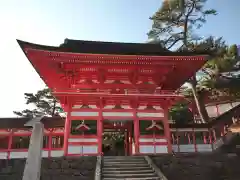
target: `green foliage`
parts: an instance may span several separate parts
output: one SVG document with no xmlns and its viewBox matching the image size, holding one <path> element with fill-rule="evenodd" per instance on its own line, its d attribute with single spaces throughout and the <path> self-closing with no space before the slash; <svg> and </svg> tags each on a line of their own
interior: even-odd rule
<svg viewBox="0 0 240 180">
<path fill-rule="evenodd" d="M 26 109 L 22 111 L 14 111 L 14 114 L 24 117 L 34 117 L 43 115 L 52 116 L 56 116 L 63 111 L 60 105 L 52 94 L 50 90 L 51 89 L 46 88 L 42 90 L 39 90 L 36 94 L 30 93 L 25 93 L 24 95 L 26 100 L 26 104 L 29 105 L 33 105 L 33 109 Z"/>
<path fill-rule="evenodd" d="M 194 118 L 193 113 L 189 110 L 188 105 L 186 102 L 180 102 L 178 103 L 171 108 L 169 114 L 174 123 L 179 124 L 186 124 L 193 123 Z"/>
<path fill-rule="evenodd" d="M 203 78 L 199 85 L 209 90 L 211 90 L 212 94 L 223 94 L 229 96 L 238 96 L 240 88 L 240 78 L 234 75 L 235 74 L 234 70 L 236 66 L 236 64 L 240 62 L 238 54 L 237 46 L 235 45 L 228 46 L 220 38 L 216 40 L 212 40 L 212 43 L 215 44 L 217 50 L 215 55 L 208 61 L 202 69 L 203 74 Z"/>
<path fill-rule="evenodd" d="M 161 44 L 169 50 L 175 46 L 180 47 L 187 46 L 189 42 L 202 39 L 194 33 L 194 30 L 201 28 L 204 23 L 206 23 L 206 17 L 209 15 L 215 15 L 217 14 L 216 10 L 212 9 L 204 10 L 204 6 L 207 0 L 173 0 L 169 1 L 164 1 L 162 5 L 154 15 L 150 18 L 153 22 L 152 28 L 148 34 L 150 40 L 151 39 L 160 40 Z"/>
<path fill-rule="evenodd" d="M 109 141 L 119 142 L 123 142 L 125 138 L 123 132 L 119 132 L 118 131 L 114 132 L 104 132 L 103 135 L 103 139 Z"/>
</svg>

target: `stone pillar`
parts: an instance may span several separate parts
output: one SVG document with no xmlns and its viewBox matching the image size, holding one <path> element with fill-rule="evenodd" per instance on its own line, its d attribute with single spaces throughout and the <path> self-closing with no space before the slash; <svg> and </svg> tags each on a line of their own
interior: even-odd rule
<svg viewBox="0 0 240 180">
<path fill-rule="evenodd" d="M 32 126 L 33 128 L 31 136 L 30 143 L 28 151 L 28 156 L 26 162 L 22 180 L 40 180 L 41 170 L 42 149 L 43 143 L 44 127 L 40 120 L 43 118 L 41 117 L 42 118 L 37 118 L 32 120 L 28 122 L 25 126 Z"/>
</svg>

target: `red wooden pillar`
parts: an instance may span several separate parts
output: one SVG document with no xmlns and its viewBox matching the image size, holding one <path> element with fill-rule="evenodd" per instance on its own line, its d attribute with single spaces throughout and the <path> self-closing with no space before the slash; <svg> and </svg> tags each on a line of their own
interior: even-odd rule
<svg viewBox="0 0 240 180">
<path fill-rule="evenodd" d="M 102 140 L 103 126 L 103 120 L 101 114 L 100 116 L 100 117 L 97 122 L 97 131 L 98 145 L 98 155 L 101 155 L 102 153 Z M 102 115 L 102 112 L 100 112 L 101 113 Z"/>
<path fill-rule="evenodd" d="M 128 146 L 128 142 L 129 138 L 128 134 L 129 136 L 128 129 L 126 129 L 127 131 L 124 130 L 124 143 L 125 155 L 128 155 L 128 148 L 129 150 Z"/>
<path fill-rule="evenodd" d="M 128 128 L 129 134 L 129 155 L 132 155 L 132 127 L 130 126 L 129 130 Z"/>
<path fill-rule="evenodd" d="M 97 131 L 98 147 L 98 155 L 102 155 L 103 151 L 102 153 L 102 143 L 103 127 L 103 123 L 104 119 L 103 117 L 103 113 L 102 109 L 104 108 L 103 99 L 101 99 L 100 102 L 99 107 L 98 105 L 99 109 L 99 118 L 97 122 Z"/>
<path fill-rule="evenodd" d="M 163 120 L 164 124 L 164 128 L 165 136 L 167 140 L 168 153 L 172 153 L 172 148 L 171 137 L 171 133 L 169 123 L 168 111 L 168 107 L 166 105 L 164 108 L 164 122 Z"/>
<path fill-rule="evenodd" d="M 195 152 L 197 152 L 197 147 L 196 140 L 195 131 L 193 127 L 192 130 L 192 135 L 194 147 Z"/>
<path fill-rule="evenodd" d="M 67 156 L 68 154 L 68 141 L 70 133 L 71 125 L 71 112 L 72 108 L 71 105 L 68 105 L 67 109 L 66 107 L 67 111 L 67 116 L 65 120 L 64 136 L 64 144 L 63 146 L 64 156 Z"/>
<path fill-rule="evenodd" d="M 139 129 L 139 120 L 137 116 L 137 112 L 135 108 L 133 113 L 134 117 L 134 122 L 133 120 L 134 124 L 134 134 L 135 148 L 135 154 L 139 154 L 139 138 L 140 134 Z"/>
<path fill-rule="evenodd" d="M 8 146 L 7 155 L 7 159 L 10 159 L 10 157 L 12 146 L 13 134 L 14 130 L 12 128 L 10 131 L 8 142 Z"/>
</svg>

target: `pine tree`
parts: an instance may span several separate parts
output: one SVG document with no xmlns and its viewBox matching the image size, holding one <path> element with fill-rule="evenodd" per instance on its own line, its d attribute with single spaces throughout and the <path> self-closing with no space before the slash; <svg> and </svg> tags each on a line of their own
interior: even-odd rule
<svg viewBox="0 0 240 180">
<path fill-rule="evenodd" d="M 34 105 L 34 108 L 32 109 L 26 109 L 22 111 L 14 111 L 14 114 L 24 117 L 33 117 L 45 115 L 48 116 L 58 116 L 62 111 L 62 109 L 60 105 L 53 95 L 51 93 L 50 89 L 46 88 L 42 90 L 39 90 L 36 94 L 30 93 L 25 93 L 24 95 L 26 100 L 26 104 L 29 105 Z"/>
<path fill-rule="evenodd" d="M 213 9 L 204 10 L 204 7 L 207 1 L 208 0 L 165 0 L 162 5 L 156 13 L 150 18 L 153 22 L 152 28 L 148 34 L 150 40 L 151 39 L 160 41 L 161 45 L 169 49 L 180 50 L 182 51 L 191 50 L 190 46 L 196 41 L 203 39 L 194 33 L 194 31 L 202 27 L 203 24 L 206 23 L 206 17 L 209 15 L 216 15 L 217 11 Z M 207 122 L 209 118 L 205 107 L 204 102 L 201 102 L 197 92 L 197 82 L 196 75 L 194 75 L 189 82 L 198 110 L 198 111 L 203 123 Z"/>
</svg>

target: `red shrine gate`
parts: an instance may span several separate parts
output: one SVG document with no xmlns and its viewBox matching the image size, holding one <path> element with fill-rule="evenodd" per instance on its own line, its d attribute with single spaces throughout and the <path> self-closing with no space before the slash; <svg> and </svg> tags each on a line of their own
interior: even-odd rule
<svg viewBox="0 0 240 180">
<path fill-rule="evenodd" d="M 59 47 L 51 47 L 18 41 L 25 54 L 36 70 L 44 81 L 53 92 L 56 98 L 59 100 L 67 115 L 65 122 L 64 137 L 64 155 L 100 155 L 102 152 L 102 136 L 104 129 L 104 122 L 121 122 L 125 123 L 130 120 L 133 124 L 133 130 L 132 135 L 128 138 L 130 146 L 130 154 L 139 154 L 168 153 L 172 151 L 168 114 L 168 110 L 171 105 L 184 97 L 173 92 L 178 88 L 200 68 L 206 62 L 206 55 L 175 53 L 160 48 L 160 45 L 148 44 L 118 43 L 95 42 L 87 41 L 68 40 Z M 186 69 L 186 64 L 191 68 Z"/>
</svg>

